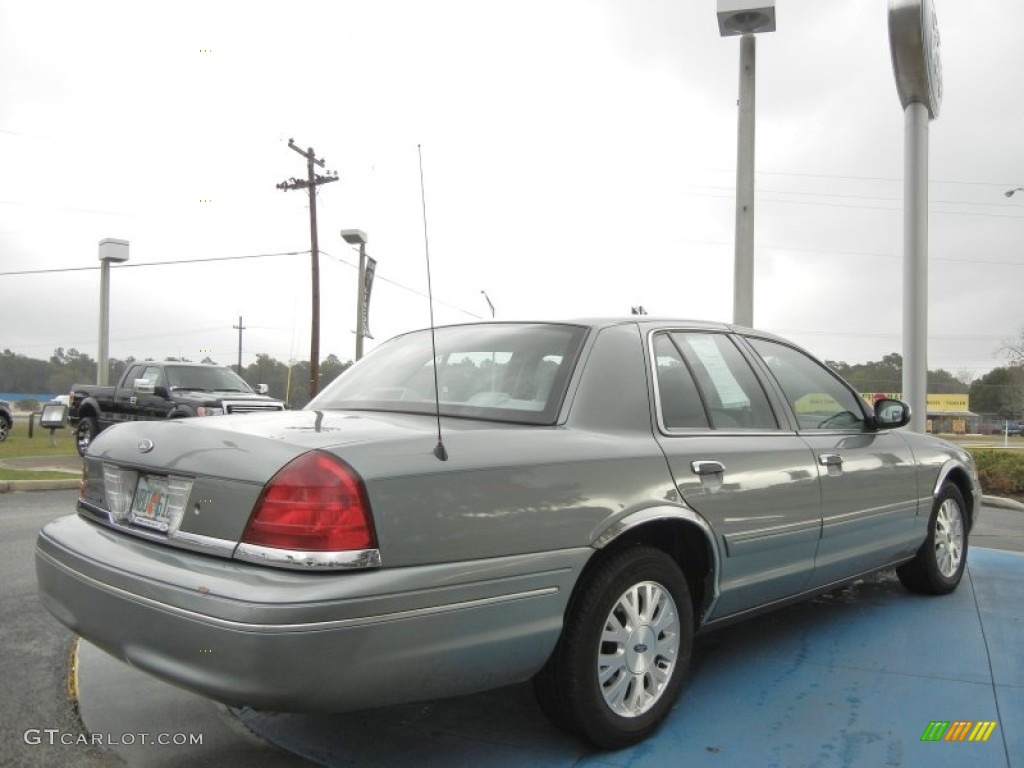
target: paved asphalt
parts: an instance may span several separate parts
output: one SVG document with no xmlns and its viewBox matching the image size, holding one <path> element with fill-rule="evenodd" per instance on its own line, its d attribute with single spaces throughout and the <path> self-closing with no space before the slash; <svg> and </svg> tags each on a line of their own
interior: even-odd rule
<svg viewBox="0 0 1024 768">
<path fill-rule="evenodd" d="M 962 766 L 1024 768 L 1024 677 L 1020 641 L 1024 618 L 1024 555 L 985 548 L 998 546 L 1024 552 L 1024 511 L 987 505 L 972 541 L 968 573 L 958 592 L 938 599 L 906 594 L 890 571 L 818 598 L 698 639 L 690 682 L 664 728 L 642 745 L 621 752 L 599 753 L 555 730 L 540 714 L 527 685 L 515 686 L 479 695 L 346 715 L 292 715 L 230 710 L 146 676 L 83 643 L 78 653 L 77 699 L 84 725 L 80 723 L 65 690 L 72 636 L 45 613 L 35 598 L 31 543 L 40 524 L 73 508 L 74 491 L 0 494 L 0 574 L 5 584 L 0 631 L 3 648 L 0 712 L 0 764 L 92 766 L 248 765 L 575 766 Z M 931 721 L 997 722 L 986 742 L 921 742 L 921 736 Z M 65 740 L 88 733 L 104 738 L 103 747 L 69 746 L 25 743 L 25 730 L 56 729 Z M 202 734 L 202 746 L 141 744 L 138 734 Z M 291 757 L 267 742 L 303 757 Z"/>
</svg>

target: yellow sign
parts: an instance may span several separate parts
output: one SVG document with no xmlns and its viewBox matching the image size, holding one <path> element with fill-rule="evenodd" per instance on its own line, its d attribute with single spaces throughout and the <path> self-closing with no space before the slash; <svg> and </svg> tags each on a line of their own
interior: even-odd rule
<svg viewBox="0 0 1024 768">
<path fill-rule="evenodd" d="M 927 399 L 927 408 L 929 412 L 940 412 L 965 413 L 969 412 L 969 394 L 928 394 Z M 861 393 L 862 398 L 869 403 L 881 398 L 887 398 L 900 400 L 904 399 L 902 393 Z"/>
</svg>

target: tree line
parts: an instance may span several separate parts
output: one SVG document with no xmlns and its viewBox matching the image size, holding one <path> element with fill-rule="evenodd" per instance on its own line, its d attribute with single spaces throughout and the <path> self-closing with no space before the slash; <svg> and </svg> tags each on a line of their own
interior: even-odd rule
<svg viewBox="0 0 1024 768">
<path fill-rule="evenodd" d="M 928 394 L 969 394 L 972 412 L 1016 420 L 1024 415 L 1024 344 L 1018 349 L 1008 348 L 1009 365 L 995 368 L 977 379 L 965 374 L 956 375 L 942 369 L 928 371 Z M 57 348 L 48 360 L 33 359 L 6 349 L 0 355 L 0 392 L 61 394 L 69 392 L 73 384 L 95 382 L 98 363 L 88 355 L 75 349 Z M 253 386 L 263 383 L 268 385 L 270 395 L 298 408 L 309 402 L 309 362 L 303 361 L 286 364 L 265 353 L 258 353 L 255 360 L 241 371 L 242 377 Z M 902 392 L 902 355 L 892 352 L 878 361 L 854 364 L 827 360 L 828 365 L 847 380 L 859 393 Z M 352 364 L 330 353 L 320 364 L 320 388 L 325 387 Z M 116 383 L 129 365 L 138 361 L 133 356 L 123 360 L 111 359 L 108 380 Z M 197 362 L 215 363 L 207 357 Z"/>
<path fill-rule="evenodd" d="M 15 393 L 49 393 L 54 395 L 67 394 L 75 384 L 94 383 L 97 378 L 97 361 L 87 354 L 74 349 L 57 348 L 48 360 L 33 359 L 6 349 L 0 354 L 0 392 Z M 242 369 L 241 375 L 250 385 L 267 384 L 270 396 L 283 400 L 297 409 L 309 402 L 309 361 L 299 361 L 289 365 L 275 359 L 268 354 L 258 353 L 255 361 Z M 321 390 L 351 365 L 352 361 L 343 361 L 332 353 L 320 362 L 319 383 Z M 108 381 L 115 384 L 130 365 L 142 361 L 131 356 L 124 359 L 109 359 Z M 208 357 L 195 361 L 184 358 L 167 357 L 166 361 L 217 363 Z"/>
</svg>

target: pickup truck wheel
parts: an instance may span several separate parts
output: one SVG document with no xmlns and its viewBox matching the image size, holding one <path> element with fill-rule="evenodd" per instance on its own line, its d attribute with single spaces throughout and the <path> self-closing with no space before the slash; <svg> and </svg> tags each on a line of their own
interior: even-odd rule
<svg viewBox="0 0 1024 768">
<path fill-rule="evenodd" d="M 77 450 L 80 456 L 84 456 L 89 446 L 97 433 L 97 424 L 94 418 L 90 417 L 82 417 L 79 421 L 75 435 Z"/>
<path fill-rule="evenodd" d="M 650 546 L 632 546 L 613 555 L 596 567 L 571 603 L 565 618 L 563 633 L 549 661 L 534 680 L 534 689 L 543 710 L 560 727 L 583 736 L 598 747 L 615 750 L 641 741 L 651 734 L 669 713 L 683 683 L 690 662 L 693 633 L 692 610 L 687 582 L 677 565 L 665 552 Z"/>
<path fill-rule="evenodd" d="M 935 499 L 929 521 L 927 538 L 913 560 L 897 568 L 897 574 L 904 587 L 913 592 L 936 595 L 946 594 L 955 590 L 961 579 L 966 563 L 968 543 L 963 495 L 955 485 L 946 484 Z"/>
<path fill-rule="evenodd" d="M 0 443 L 6 440 L 10 433 L 11 427 L 11 423 L 4 417 L 0 416 Z"/>
</svg>

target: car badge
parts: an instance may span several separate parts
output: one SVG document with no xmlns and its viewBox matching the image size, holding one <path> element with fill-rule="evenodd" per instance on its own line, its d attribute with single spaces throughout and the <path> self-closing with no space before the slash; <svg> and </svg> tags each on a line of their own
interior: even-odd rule
<svg viewBox="0 0 1024 768">
<path fill-rule="evenodd" d="M 142 453 L 147 453 L 153 450 L 154 444 L 152 440 L 148 439 L 144 439 L 138 443 L 138 450 Z"/>
</svg>

